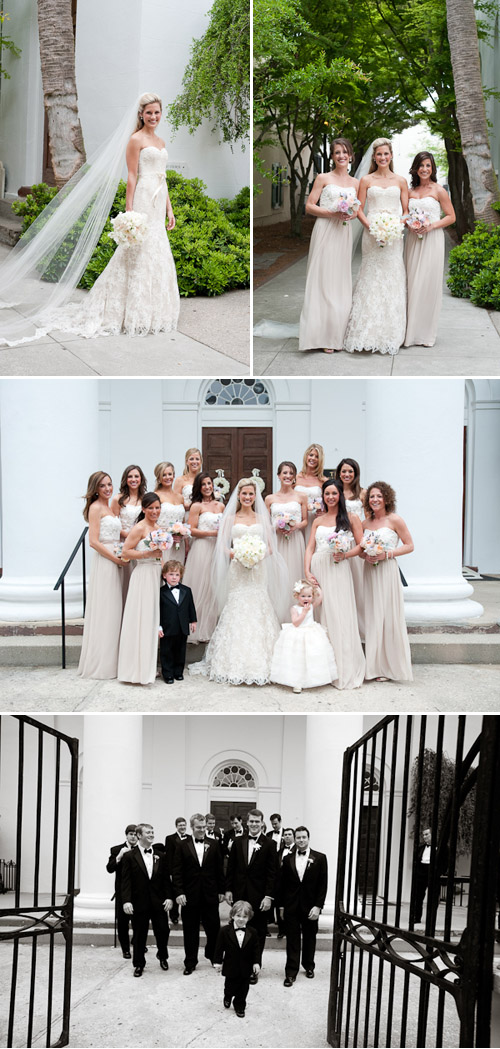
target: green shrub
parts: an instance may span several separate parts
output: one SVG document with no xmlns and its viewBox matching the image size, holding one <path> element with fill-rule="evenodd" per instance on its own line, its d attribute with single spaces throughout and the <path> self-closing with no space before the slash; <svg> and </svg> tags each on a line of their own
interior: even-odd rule
<svg viewBox="0 0 500 1049">
<path fill-rule="evenodd" d="M 449 272 L 447 283 L 453 296 L 465 298 L 470 298 L 473 283 L 484 267 L 490 264 L 494 253 L 500 248 L 500 226 L 491 227 L 484 223 L 480 222 L 472 233 L 466 235 L 461 244 L 451 250 L 449 262 Z"/>
<path fill-rule="evenodd" d="M 170 196 L 177 226 L 168 234 L 176 266 L 180 296 L 217 295 L 234 288 L 248 287 L 250 276 L 249 188 L 243 189 L 233 201 L 227 200 L 217 201 L 205 195 L 205 184 L 199 179 L 188 179 L 171 170 L 167 175 Z M 116 249 L 116 245 L 109 235 L 112 229 L 110 219 L 125 208 L 126 182 L 120 181 L 109 216 L 97 245 L 79 284 L 80 287 L 91 288 Z M 13 204 L 13 210 L 23 218 L 23 234 L 57 191 L 42 184 L 35 186 L 26 200 Z M 66 264 L 68 254 L 83 225 L 83 217 L 73 228 L 43 278 L 50 281 L 57 281 Z"/>
<path fill-rule="evenodd" d="M 474 278 L 471 283 L 471 300 L 475 305 L 500 311 L 500 244 L 487 263 Z"/>
</svg>

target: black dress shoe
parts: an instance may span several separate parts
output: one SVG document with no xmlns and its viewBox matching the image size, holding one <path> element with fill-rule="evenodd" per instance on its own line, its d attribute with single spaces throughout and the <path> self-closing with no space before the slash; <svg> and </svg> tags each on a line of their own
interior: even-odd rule
<svg viewBox="0 0 500 1049">
<path fill-rule="evenodd" d="M 184 675 L 182 674 L 180 675 L 175 675 L 175 680 L 180 681 L 184 680 Z"/>
<path fill-rule="evenodd" d="M 187 965 L 184 969 L 183 974 L 185 975 L 189 975 L 193 973 L 194 971 L 194 967 L 187 967 Z"/>
<path fill-rule="evenodd" d="M 257 984 L 258 982 L 258 974 L 253 972 L 249 979 L 249 983 L 252 984 Z"/>
<path fill-rule="evenodd" d="M 166 677 L 164 676 L 163 678 L 164 682 L 170 684 L 174 683 L 174 678 L 172 677 Z"/>
<path fill-rule="evenodd" d="M 281 932 L 277 934 L 277 938 L 278 940 L 282 940 L 284 937 L 284 933 L 281 933 Z"/>
<path fill-rule="evenodd" d="M 305 973 L 306 977 L 310 979 L 314 978 L 314 976 L 315 974 L 313 969 L 307 969 Z"/>
<path fill-rule="evenodd" d="M 178 918 L 172 918 L 171 920 L 172 924 L 177 925 L 178 923 Z"/>
<path fill-rule="evenodd" d="M 130 959 L 131 957 L 131 952 L 129 951 L 122 951 L 123 958 L 126 959 Z"/>
<path fill-rule="evenodd" d="M 165 959 L 160 959 L 160 966 L 162 970 L 167 971 L 169 967 L 169 962 Z"/>
<path fill-rule="evenodd" d="M 245 1010 L 235 1009 L 236 1015 L 241 1018 L 244 1018 L 245 1016 Z"/>
<path fill-rule="evenodd" d="M 143 967 L 139 966 L 134 969 L 134 977 L 141 977 L 143 972 Z"/>
<path fill-rule="evenodd" d="M 296 978 L 287 976 L 284 981 L 284 986 L 286 987 L 290 987 L 294 985 L 295 979 Z"/>
<path fill-rule="evenodd" d="M 224 1007 L 227 1009 L 229 1009 L 231 1005 L 231 999 L 224 998 L 223 1001 Z"/>
</svg>

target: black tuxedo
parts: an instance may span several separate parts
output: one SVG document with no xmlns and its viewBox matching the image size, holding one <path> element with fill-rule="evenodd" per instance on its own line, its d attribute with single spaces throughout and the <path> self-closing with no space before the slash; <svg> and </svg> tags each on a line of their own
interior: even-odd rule
<svg viewBox="0 0 500 1049">
<path fill-rule="evenodd" d="M 307 865 L 301 882 L 296 868 L 297 848 L 292 853 L 284 857 L 281 869 L 279 883 L 279 897 L 284 909 L 287 945 L 286 976 L 293 978 L 298 974 L 300 960 L 305 970 L 314 970 L 315 964 L 314 960 L 318 921 L 309 919 L 308 915 L 312 907 L 323 908 L 326 896 L 328 875 L 326 855 L 310 849 Z M 302 959 L 301 956 L 301 933 L 302 935 Z"/>
<path fill-rule="evenodd" d="M 167 865 L 167 869 L 171 879 L 173 876 L 173 871 L 174 857 L 177 846 L 182 840 L 176 831 L 165 838 L 165 852 Z M 170 912 L 170 917 L 173 922 L 177 923 L 179 915 L 179 909 L 174 897 L 174 901 L 173 906 Z"/>
<path fill-rule="evenodd" d="M 153 873 L 150 879 L 140 850 L 138 845 L 122 858 L 122 903 L 132 903 L 134 909 L 132 924 L 134 933 L 133 944 L 133 967 L 143 967 L 145 963 L 144 955 L 150 920 L 151 920 L 158 951 L 158 955 L 161 960 L 168 958 L 168 946 L 169 930 L 168 915 L 163 906 L 165 899 L 173 899 L 173 890 L 164 854 L 153 854 Z"/>
<path fill-rule="evenodd" d="M 426 843 L 421 843 L 418 848 L 412 889 L 413 901 L 413 922 L 420 923 L 422 918 L 424 898 L 429 884 L 429 879 L 431 864 L 422 863 L 423 854 L 426 847 Z M 436 860 L 435 875 L 439 877 L 446 872 L 448 865 L 448 847 L 446 846 L 439 851 Z M 431 857 L 436 854 L 436 848 L 431 843 Z"/>
<path fill-rule="evenodd" d="M 254 964 L 260 964 L 260 949 L 259 940 L 256 930 L 248 924 L 245 930 L 245 937 L 240 948 L 234 927 L 230 924 L 225 926 L 220 930 L 217 941 L 214 959 L 215 964 L 222 964 L 222 972 L 225 978 L 224 998 L 228 1000 L 234 997 L 234 1008 L 244 1010 Z"/>
<path fill-rule="evenodd" d="M 267 929 L 267 913 L 259 909 L 264 896 L 275 897 L 277 870 L 277 851 L 274 844 L 265 835 L 260 834 L 257 840 L 259 848 L 254 850 L 250 863 L 248 861 L 249 836 L 235 838 L 229 854 L 225 889 L 233 894 L 233 901 L 246 900 L 251 904 L 254 914 L 249 924 L 255 928 L 259 936 L 261 957 L 264 949 Z"/>
<path fill-rule="evenodd" d="M 186 895 L 186 903 L 182 908 L 182 918 L 186 968 L 194 968 L 198 961 L 200 922 L 203 926 L 206 936 L 205 957 L 213 961 L 217 936 L 220 927 L 219 910 L 219 895 L 224 893 L 224 885 L 222 855 L 218 843 L 210 839 L 205 839 L 203 860 L 200 866 L 193 838 L 191 837 L 179 844 L 174 854 L 173 886 L 175 897 Z"/>
<path fill-rule="evenodd" d="M 196 611 L 191 589 L 179 582 L 179 602 L 173 595 L 167 583 L 160 588 L 160 623 L 164 636 L 160 640 L 160 656 L 163 678 L 178 677 L 183 674 L 185 661 L 186 643 L 191 623 L 196 622 Z"/>
<path fill-rule="evenodd" d="M 130 917 L 124 913 L 122 903 L 121 892 L 122 870 L 123 857 L 117 864 L 117 856 L 123 848 L 127 846 L 127 841 L 118 845 L 110 847 L 110 855 L 106 867 L 107 872 L 115 874 L 115 889 L 114 893 L 115 909 L 115 918 L 119 943 L 123 952 L 130 952 L 129 931 L 129 927 Z"/>
<path fill-rule="evenodd" d="M 231 849 L 236 836 L 234 829 L 235 828 L 231 828 L 225 831 L 222 841 L 222 846 L 224 854 L 228 855 Z M 248 837 L 248 832 L 244 829 L 242 833 L 237 837 Z"/>
</svg>

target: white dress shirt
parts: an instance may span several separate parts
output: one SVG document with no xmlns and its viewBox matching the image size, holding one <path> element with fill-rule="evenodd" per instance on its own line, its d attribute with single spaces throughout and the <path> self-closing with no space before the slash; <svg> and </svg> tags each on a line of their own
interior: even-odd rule
<svg viewBox="0 0 500 1049">
<path fill-rule="evenodd" d="M 146 854 L 146 850 L 143 846 L 139 844 L 138 846 L 141 852 L 143 860 L 145 864 L 149 879 L 151 879 L 153 871 L 153 857 L 152 846 L 147 846 L 152 850 Z"/>
<path fill-rule="evenodd" d="M 300 881 L 302 881 L 307 865 L 309 859 L 310 849 L 309 846 L 303 855 L 300 855 L 297 849 L 295 853 L 296 861 L 296 868 L 298 876 Z"/>
</svg>

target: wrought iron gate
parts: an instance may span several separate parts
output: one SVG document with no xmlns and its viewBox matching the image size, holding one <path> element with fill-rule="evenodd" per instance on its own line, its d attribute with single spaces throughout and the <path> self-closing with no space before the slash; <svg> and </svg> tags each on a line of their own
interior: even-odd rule
<svg viewBox="0 0 500 1049">
<path fill-rule="evenodd" d="M 448 715 L 444 717 L 387 716 L 344 754 L 328 1039 L 331 1046 L 489 1047 L 496 888 L 500 841 L 500 718 Z M 429 828 L 431 843 L 425 851 L 420 834 Z M 423 924 L 418 910 L 425 892 Z M 469 896 L 462 896 L 463 882 L 469 882 Z"/>
<path fill-rule="evenodd" d="M 76 831 L 78 756 L 78 741 L 26 716 L 0 717 L 0 779 L 3 846 L 9 840 L 14 844 L 16 877 L 13 892 L 0 896 L 0 942 L 12 941 L 10 1000 L 6 994 L 1 1010 L 1 1044 L 5 1046 L 31 1046 L 34 1042 L 48 1046 L 66 1046 L 69 1039 Z"/>
</svg>

